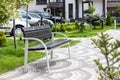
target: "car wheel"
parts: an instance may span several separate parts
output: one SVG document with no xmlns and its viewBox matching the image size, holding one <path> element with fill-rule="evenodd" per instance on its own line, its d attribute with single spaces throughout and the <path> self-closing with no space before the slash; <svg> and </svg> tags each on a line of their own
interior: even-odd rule
<svg viewBox="0 0 120 80">
<path fill-rule="evenodd" d="M 22 27 L 24 26 L 16 26 L 15 34 L 18 36 L 19 35 L 23 34 L 23 32 Z M 13 37 L 14 33 L 13 30 L 12 28 L 11 34 Z"/>
<path fill-rule="evenodd" d="M 15 33 L 17 35 L 21 35 L 23 33 L 21 28 L 16 28 Z"/>
</svg>

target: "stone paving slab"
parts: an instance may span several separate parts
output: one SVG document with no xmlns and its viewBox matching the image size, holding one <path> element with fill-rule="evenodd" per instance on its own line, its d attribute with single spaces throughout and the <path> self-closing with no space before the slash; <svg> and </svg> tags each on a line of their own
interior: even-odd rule
<svg viewBox="0 0 120 80">
<path fill-rule="evenodd" d="M 97 75 L 95 71 L 96 67 L 96 66 L 93 61 L 93 59 L 99 58 L 103 59 L 103 63 L 104 61 L 103 57 L 100 53 L 99 49 L 95 48 L 94 45 L 91 44 L 91 40 L 88 38 L 78 38 L 76 39 L 82 41 L 76 45 L 72 47 L 71 48 L 71 57 L 72 58 L 68 59 L 68 55 L 67 50 L 66 48 L 59 48 L 54 50 L 54 58 L 50 61 L 50 65 L 51 71 L 49 74 L 47 71 L 47 67 L 45 62 L 45 58 L 37 60 L 37 61 L 31 63 L 27 66 L 28 70 L 28 72 L 26 73 L 24 72 L 23 67 L 23 66 L 7 73 L 0 75 L 0 80 L 97 80 Z M 112 36 L 117 39 L 120 39 L 119 31 L 116 31 L 110 30 L 106 32 L 108 33 Z M 114 35 L 117 34 L 116 36 Z"/>
</svg>

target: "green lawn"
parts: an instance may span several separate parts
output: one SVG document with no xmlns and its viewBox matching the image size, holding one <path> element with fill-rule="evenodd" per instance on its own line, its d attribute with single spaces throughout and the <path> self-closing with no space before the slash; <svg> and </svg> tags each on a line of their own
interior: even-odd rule
<svg viewBox="0 0 120 80">
<path fill-rule="evenodd" d="M 110 29 L 113 29 L 113 26 L 104 26 L 104 29 L 101 29 L 100 26 L 97 26 L 96 29 L 92 29 L 90 26 L 86 26 L 84 32 L 80 32 L 79 30 L 73 30 L 62 32 L 65 34 L 69 37 L 74 37 L 74 38 L 78 37 L 76 38 L 87 37 L 92 37 L 97 35 L 98 33 L 103 32 Z M 56 37 L 61 37 L 57 35 Z"/>
<path fill-rule="evenodd" d="M 11 70 L 23 65 L 24 59 L 24 48 L 23 50 L 24 46 L 24 41 L 22 41 L 18 40 L 17 43 L 18 48 L 16 50 L 13 45 L 13 40 L 9 39 L 7 41 L 7 46 L 5 47 L 0 48 L 0 74 L 4 73 Z M 46 55 L 44 53 L 36 52 L 30 52 L 28 61 L 30 62 L 40 58 Z M 37 44 L 35 43 L 31 43 L 31 45 Z"/>
<path fill-rule="evenodd" d="M 14 69 L 18 67 L 23 65 L 24 59 L 24 41 L 20 40 L 17 41 L 17 49 L 14 49 L 14 45 L 13 47 L 14 44 L 12 39 L 8 39 L 7 42 L 7 46 L 5 47 L 1 47 L 0 50 L 0 74 L 1 74 Z M 62 32 L 65 34 L 69 37 L 75 37 L 73 38 L 78 37 L 76 38 L 80 37 L 78 38 L 85 37 L 90 37 L 95 36 L 99 33 L 107 30 L 112 29 L 112 27 L 106 26 L 105 25 L 104 29 L 100 29 L 98 26 L 97 29 L 92 29 L 92 28 L 88 26 L 86 27 L 84 32 L 80 32 L 77 30 L 73 30 Z M 30 62 L 43 57 L 46 55 L 44 53 L 36 52 L 30 52 L 28 60 Z M 72 46 L 75 45 L 81 41 L 75 40 L 77 41 L 71 41 L 70 45 Z M 32 43 L 28 46 L 31 46 L 37 44 L 37 42 L 30 42 Z M 58 37 L 61 37 L 57 35 L 55 35 Z M 66 48 L 66 46 L 62 47 L 65 48 Z"/>
</svg>

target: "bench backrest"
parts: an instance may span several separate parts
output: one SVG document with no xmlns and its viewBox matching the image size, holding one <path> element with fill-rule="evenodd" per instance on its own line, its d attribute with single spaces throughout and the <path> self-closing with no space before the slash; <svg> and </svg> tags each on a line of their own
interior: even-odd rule
<svg viewBox="0 0 120 80">
<path fill-rule="evenodd" d="M 52 33 L 50 27 L 48 26 L 32 26 L 34 27 L 23 28 L 23 33 L 25 38 L 26 36 L 28 38 L 29 37 L 41 39 L 48 39 L 52 37 Z"/>
</svg>

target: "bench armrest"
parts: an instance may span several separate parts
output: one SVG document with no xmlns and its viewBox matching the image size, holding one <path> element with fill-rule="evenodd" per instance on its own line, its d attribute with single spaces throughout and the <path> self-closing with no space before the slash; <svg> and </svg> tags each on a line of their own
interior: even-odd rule
<svg viewBox="0 0 120 80">
<path fill-rule="evenodd" d="M 29 40 L 34 40 L 40 42 L 44 47 L 46 52 L 48 52 L 46 44 L 41 40 L 37 38 L 23 38 L 25 41 L 25 46 L 29 46 L 28 45 Z"/>
<path fill-rule="evenodd" d="M 60 32 L 52 32 L 52 38 L 54 38 L 54 34 L 59 34 L 65 37 L 65 39 L 68 39 L 68 37 L 64 34 Z"/>
</svg>

